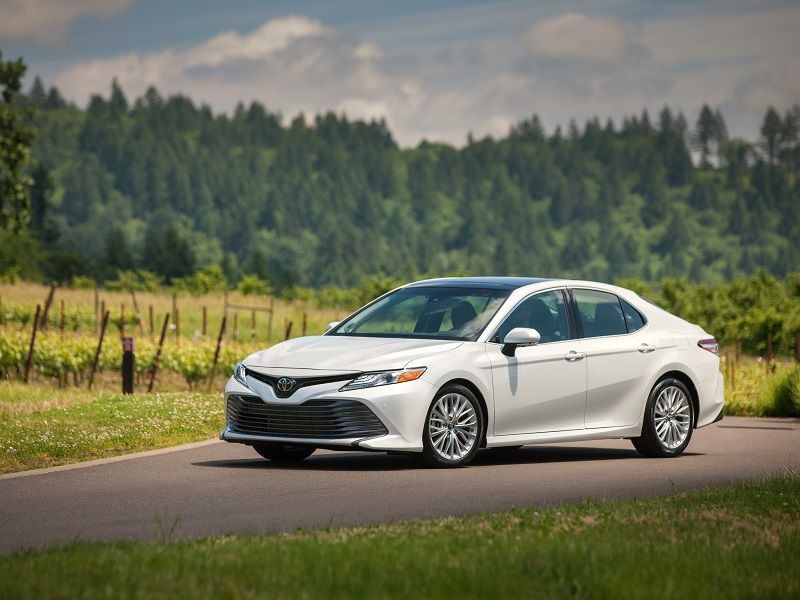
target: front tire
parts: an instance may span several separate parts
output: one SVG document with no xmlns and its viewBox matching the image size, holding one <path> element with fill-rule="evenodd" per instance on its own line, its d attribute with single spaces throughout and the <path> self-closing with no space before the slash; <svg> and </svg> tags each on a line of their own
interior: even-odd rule
<svg viewBox="0 0 800 600">
<path fill-rule="evenodd" d="M 651 391 L 646 405 L 641 437 L 631 439 L 635 448 L 643 455 L 649 457 L 665 458 L 679 456 L 685 449 L 691 440 L 695 415 L 690 392 L 684 382 L 674 378 L 667 378 L 657 383 Z"/>
<path fill-rule="evenodd" d="M 484 433 L 484 418 L 480 404 L 473 392 L 464 386 L 453 384 L 445 387 L 437 393 L 427 413 L 423 434 L 423 456 L 429 465 L 439 468 L 449 468 L 466 466 L 478 452 Z"/>
<path fill-rule="evenodd" d="M 284 444 L 279 444 L 264 443 L 260 444 L 253 444 L 253 449 L 264 458 L 277 463 L 294 463 L 302 461 L 311 455 L 316 449 L 315 447 Z"/>
</svg>

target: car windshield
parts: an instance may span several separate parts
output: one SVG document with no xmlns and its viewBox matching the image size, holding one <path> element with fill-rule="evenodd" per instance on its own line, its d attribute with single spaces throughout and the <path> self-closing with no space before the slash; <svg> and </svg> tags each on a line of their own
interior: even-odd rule
<svg viewBox="0 0 800 600">
<path fill-rule="evenodd" d="M 474 341 L 508 296 L 509 290 L 445 287 L 412 287 L 401 289 L 386 296 L 365 308 L 337 326 L 328 335 L 421 338 Z"/>
</svg>

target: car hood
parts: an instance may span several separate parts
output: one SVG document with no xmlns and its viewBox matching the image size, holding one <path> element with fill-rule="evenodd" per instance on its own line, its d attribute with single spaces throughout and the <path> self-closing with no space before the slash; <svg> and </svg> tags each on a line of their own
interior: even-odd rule
<svg viewBox="0 0 800 600">
<path fill-rule="evenodd" d="M 271 374 L 287 369 L 326 371 L 331 373 L 344 372 L 348 373 L 402 368 L 406 366 L 426 366 L 418 362 L 429 356 L 452 350 L 462 345 L 461 341 L 406 339 L 345 336 L 310 336 L 285 341 L 265 350 L 257 352 L 249 356 L 243 361 L 246 366 L 261 370 L 271 370 Z"/>
</svg>

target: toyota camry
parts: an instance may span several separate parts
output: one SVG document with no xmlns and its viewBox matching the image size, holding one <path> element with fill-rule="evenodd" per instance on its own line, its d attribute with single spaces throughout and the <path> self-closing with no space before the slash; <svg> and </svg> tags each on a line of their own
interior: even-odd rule
<svg viewBox="0 0 800 600">
<path fill-rule="evenodd" d="M 316 448 L 420 453 L 429 464 L 442 468 L 467 465 L 481 448 L 516 447 L 531 444 L 618 438 L 630 439 L 640 453 L 649 457 L 675 457 L 685 451 L 695 429 L 722 419 L 724 393 L 716 340 L 700 327 L 676 317 L 629 290 L 597 282 L 508 277 L 431 279 L 408 284 L 385 294 L 338 323 L 331 323 L 323 335 L 294 338 L 253 354 L 237 365 L 225 388 L 226 425 L 219 436 L 225 441 L 250 445 L 259 455 L 274 461 L 299 461 L 311 455 Z"/>
</svg>

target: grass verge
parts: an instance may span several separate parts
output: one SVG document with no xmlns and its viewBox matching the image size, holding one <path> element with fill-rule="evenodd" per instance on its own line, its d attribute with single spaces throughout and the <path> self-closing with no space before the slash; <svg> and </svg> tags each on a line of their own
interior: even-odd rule
<svg viewBox="0 0 800 600">
<path fill-rule="evenodd" d="M 453 597 L 702 598 L 798 597 L 797 557 L 800 553 L 800 476 L 787 476 L 645 500 L 593 502 L 558 507 L 521 509 L 492 515 L 255 537 L 218 537 L 194 541 L 138 543 L 81 543 L 43 552 L 26 552 L 0 558 L 0 598 L 58 597 L 113 598 L 282 597 Z"/>
<path fill-rule="evenodd" d="M 88 392 L 71 388 L 57 389 L 11 383 L 0 385 L 0 473 L 4 473 L 77 462 L 207 439 L 217 435 L 223 424 L 221 394 L 176 393 L 140 394 L 129 396 L 104 392 Z"/>
<path fill-rule="evenodd" d="M 726 373 L 725 390 L 726 399 L 725 414 L 731 416 L 772 417 L 800 417 L 800 366 L 787 360 L 775 361 L 775 373 L 766 373 L 765 366 L 761 359 L 745 358 L 736 364 L 734 373 L 729 373 L 722 363 L 723 373 Z M 726 355 L 726 361 L 731 358 Z"/>
</svg>

